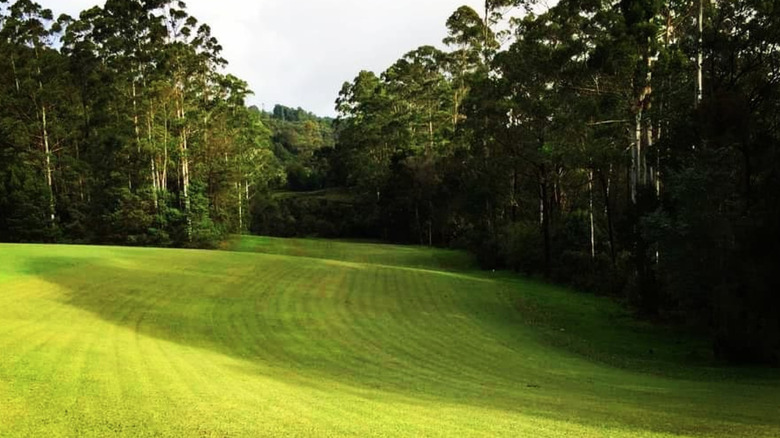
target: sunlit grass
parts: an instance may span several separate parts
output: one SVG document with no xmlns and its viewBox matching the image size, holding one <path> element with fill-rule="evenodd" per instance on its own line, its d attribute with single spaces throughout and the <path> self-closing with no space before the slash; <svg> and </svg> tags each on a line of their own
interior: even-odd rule
<svg viewBox="0 0 780 438">
<path fill-rule="evenodd" d="M 780 382 L 771 370 L 748 380 L 737 370 L 714 368 L 700 357 L 696 341 L 675 342 L 674 334 L 629 321 L 614 303 L 500 274 L 472 272 L 469 257 L 456 252 L 340 242 L 247 238 L 233 244 L 238 249 L 276 254 L 89 247 L 0 245 L 0 436 L 344 436 L 714 436 L 778 436 L 780 432 Z M 692 349 L 693 359 L 685 363 L 685 349 Z"/>
</svg>

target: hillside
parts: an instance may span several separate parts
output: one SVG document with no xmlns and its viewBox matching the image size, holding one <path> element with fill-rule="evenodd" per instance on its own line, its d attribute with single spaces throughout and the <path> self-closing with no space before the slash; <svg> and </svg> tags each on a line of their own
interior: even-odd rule
<svg viewBox="0 0 780 438">
<path fill-rule="evenodd" d="M 140 249 L 105 247 L 0 245 L 0 436 L 250 436 L 273 435 L 298 436 L 674 436 L 777 436 L 780 429 L 780 377 L 772 371 L 759 372 L 711 366 L 698 341 L 632 321 L 612 302 L 497 273 L 476 273 L 458 253 L 358 243 L 250 238 L 234 244 L 247 252 Z"/>
</svg>

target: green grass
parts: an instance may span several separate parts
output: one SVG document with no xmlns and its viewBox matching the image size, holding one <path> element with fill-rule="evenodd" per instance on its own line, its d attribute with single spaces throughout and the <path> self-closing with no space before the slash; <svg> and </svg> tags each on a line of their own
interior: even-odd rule
<svg viewBox="0 0 780 438">
<path fill-rule="evenodd" d="M 355 241 L 345 241 L 309 238 L 305 239 L 286 239 L 267 237 L 245 236 L 236 236 L 224 244 L 224 248 L 233 251 L 325 259 L 366 264 L 450 271 L 467 271 L 476 269 L 476 262 L 473 257 L 464 252 L 451 250 L 432 250 L 426 247 L 393 245 Z"/>
<path fill-rule="evenodd" d="M 0 245 L 0 436 L 463 436 L 604 437 L 630 436 L 775 437 L 780 435 L 780 377 L 775 370 L 717 368 L 708 361 L 703 342 L 635 321 L 609 301 L 497 273 L 473 271 L 468 257 L 455 252 L 342 242 L 245 238 L 231 245 L 246 252 L 137 249 L 103 247 Z"/>
</svg>

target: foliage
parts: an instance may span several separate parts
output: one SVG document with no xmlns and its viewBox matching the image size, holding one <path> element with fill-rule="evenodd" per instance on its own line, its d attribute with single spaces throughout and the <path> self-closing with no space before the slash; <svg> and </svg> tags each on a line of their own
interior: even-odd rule
<svg viewBox="0 0 780 438">
<path fill-rule="evenodd" d="M 268 186 L 275 163 L 270 148 L 270 133 L 263 121 L 244 106 L 244 99 L 250 93 L 245 82 L 222 71 L 221 47 L 208 28 L 187 13 L 183 1 L 109 1 L 103 6 L 83 11 L 78 19 L 55 15 L 30 0 L 18 0 L 0 10 L 0 147 L 0 241 L 50 241 L 93 242 L 135 245 L 213 246 L 228 232 L 240 232 L 247 228 L 249 203 L 255 192 Z"/>
<path fill-rule="evenodd" d="M 268 126 L 271 132 L 271 139 L 273 151 L 284 175 L 280 175 L 271 182 L 270 187 L 298 191 L 310 191 L 324 189 L 328 183 L 329 171 L 327 157 L 334 147 L 334 136 L 331 118 L 321 118 L 300 108 L 294 109 L 280 105 L 276 105 L 271 113 L 266 113 L 254 108 L 249 109 L 259 115 L 264 124 Z"/>
</svg>

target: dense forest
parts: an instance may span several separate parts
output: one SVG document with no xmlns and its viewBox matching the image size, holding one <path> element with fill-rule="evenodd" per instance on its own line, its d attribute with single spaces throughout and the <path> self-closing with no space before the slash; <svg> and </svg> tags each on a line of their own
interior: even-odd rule
<svg viewBox="0 0 780 438">
<path fill-rule="evenodd" d="M 187 14 L 183 2 L 160 0 L 109 1 L 74 18 L 54 15 L 28 0 L 0 1 L 0 170 L 0 241 L 80 242 L 202 247 L 213 246 L 229 233 L 355 237 L 466 249 L 476 254 L 483 267 L 511 269 L 619 298 L 645 318 L 674 321 L 711 336 L 716 356 L 733 361 L 780 363 L 780 282 L 776 273 L 780 243 L 780 1 L 563 0 L 544 10 L 532 0 L 487 0 L 483 11 L 461 6 L 447 21 L 446 50 L 426 45 L 410 51 L 381 74 L 364 71 L 341 89 L 335 121 L 279 105 L 269 112 L 246 107 L 247 83 L 223 72 L 226 63 L 208 27 Z"/>
<path fill-rule="evenodd" d="M 0 157 L 0 235 L 4 241 L 87 242 L 145 245 L 211 246 L 223 233 L 243 230 L 248 212 L 248 199 L 274 176 L 270 134 L 258 112 L 247 109 L 243 101 L 250 92 L 243 80 L 221 72 L 226 62 L 220 55 L 222 49 L 208 27 L 187 14 L 183 3 L 167 1 L 113 1 L 83 12 L 78 19 L 55 15 L 32 1 L 20 0 L 2 9 L 0 41 Z"/>
</svg>

